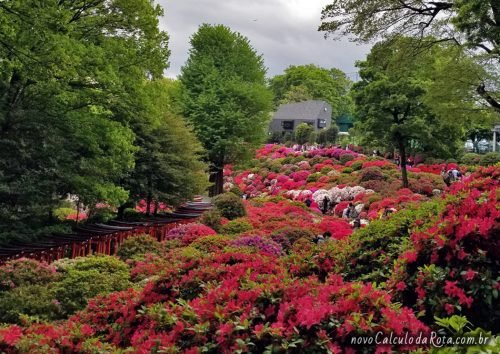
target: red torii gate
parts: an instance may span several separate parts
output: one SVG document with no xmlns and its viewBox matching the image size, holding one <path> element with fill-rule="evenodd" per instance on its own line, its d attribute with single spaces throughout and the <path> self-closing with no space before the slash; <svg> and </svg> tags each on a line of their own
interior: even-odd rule
<svg viewBox="0 0 500 354">
<path fill-rule="evenodd" d="M 93 254 L 115 255 L 124 241 L 130 237 L 146 234 L 156 238 L 159 242 L 164 241 L 169 231 L 183 224 L 193 223 L 204 211 L 210 208 L 210 204 L 199 202 L 190 202 L 168 215 L 157 216 L 139 221 L 112 221 L 107 224 L 100 224 L 77 226 L 72 234 L 53 234 L 34 244 L 19 242 L 0 248 L 0 264 L 10 260 L 24 257 L 35 259 L 49 263 L 65 257 L 72 258 L 81 257 Z"/>
</svg>

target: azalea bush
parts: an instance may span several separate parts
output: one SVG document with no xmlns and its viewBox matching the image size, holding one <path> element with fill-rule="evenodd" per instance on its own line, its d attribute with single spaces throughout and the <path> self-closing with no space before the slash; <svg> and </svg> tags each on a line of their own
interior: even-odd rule
<svg viewBox="0 0 500 354">
<path fill-rule="evenodd" d="M 216 231 L 205 225 L 196 223 L 189 224 L 181 225 L 171 230 L 167 234 L 166 239 L 170 241 L 173 240 L 177 240 L 181 241 L 185 246 L 192 242 L 198 238 L 210 235 L 216 235 Z"/>
<path fill-rule="evenodd" d="M 146 253 L 160 254 L 163 249 L 162 245 L 156 239 L 149 235 L 139 235 L 132 237 L 125 240 L 118 250 L 117 255 L 120 259 L 125 260 L 143 257 Z"/>
<path fill-rule="evenodd" d="M 243 172 L 230 165 L 224 172 L 224 189 L 240 190 L 251 197 L 245 201 L 231 193 L 222 194 L 217 207 L 203 215 L 200 223 L 182 225 L 170 231 L 158 252 L 156 241 L 146 238 L 127 241 L 121 257 L 134 259 L 125 263 L 114 257 L 95 257 L 56 261 L 52 266 L 32 261 L 14 261 L 1 267 L 0 320 L 9 323 L 0 328 L 0 351 L 8 353 L 29 352 L 132 352 L 136 353 L 267 352 L 275 353 L 366 352 L 431 352 L 434 348 L 394 345 L 351 346 L 352 336 L 373 336 L 378 333 L 414 336 L 456 326 L 466 317 L 471 328 L 480 326 L 493 334 L 498 334 L 499 251 L 500 195 L 498 191 L 500 167 L 465 166 L 435 161 L 409 169 L 410 188 L 402 188 L 399 168 L 390 161 L 336 148 L 299 152 L 280 145 L 266 145 Z M 457 168 L 465 173 L 463 180 L 446 187 L 440 175 L 442 168 Z M 340 218 L 348 203 L 353 203 L 363 221 L 361 228 L 352 228 L 353 220 Z M 320 210 L 325 200 L 336 205 L 331 215 L 323 215 Z M 315 244 L 315 237 L 326 232 L 332 236 L 324 242 Z"/>
<path fill-rule="evenodd" d="M 61 308 L 61 312 L 67 315 L 82 309 L 87 305 L 87 300 L 101 294 L 107 294 L 116 291 L 123 290 L 131 285 L 129 281 L 130 277 L 128 265 L 117 258 L 110 256 L 93 256 L 78 259 L 70 265 L 64 268 L 62 280 L 54 284 L 55 298 Z"/>
</svg>

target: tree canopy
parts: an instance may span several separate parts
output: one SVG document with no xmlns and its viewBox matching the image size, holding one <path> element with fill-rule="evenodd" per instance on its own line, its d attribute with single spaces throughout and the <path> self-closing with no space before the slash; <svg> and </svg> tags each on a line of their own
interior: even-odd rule
<svg viewBox="0 0 500 354">
<path fill-rule="evenodd" d="M 144 111 L 131 123 L 136 136 L 136 144 L 139 148 L 136 154 L 135 168 L 124 181 L 125 188 L 130 191 L 129 202 L 133 204 L 140 200 L 146 200 L 147 214 L 153 211 L 153 207 L 157 208 L 159 202 L 171 205 L 177 205 L 181 202 L 205 191 L 208 186 L 208 181 L 205 171 L 207 167 L 202 161 L 204 151 L 192 130 L 186 124 L 184 118 L 174 113 L 177 109 L 173 107 L 178 82 L 166 79 L 151 81 L 145 81 L 141 95 L 141 99 L 144 104 Z"/>
<path fill-rule="evenodd" d="M 180 119 L 166 112 L 165 104 L 153 105 L 153 98 L 163 99 L 160 82 L 156 82 L 168 66 L 168 35 L 158 27 L 162 9 L 151 0 L 48 1 L 14 0 L 0 3 L 0 229 L 19 234 L 14 228 L 22 228 L 26 234 L 52 223 L 51 211 L 69 194 L 77 196 L 80 203 L 91 206 L 101 202 L 116 207 L 129 199 L 129 190 L 125 182 L 134 166 L 141 168 L 145 149 L 162 162 L 163 183 L 171 183 L 168 188 L 163 186 L 156 189 L 168 192 L 167 201 L 177 200 L 179 196 L 171 194 L 173 186 L 179 184 L 179 177 L 171 174 L 185 174 L 191 183 L 190 176 L 200 172 L 199 163 L 190 158 L 179 161 L 171 155 L 182 150 L 185 157 L 198 154 L 199 147 Z M 181 189 L 187 197 L 199 188 L 190 185 Z M 152 124 L 146 132 L 139 129 L 147 120 Z M 149 138 L 152 145 L 146 148 L 144 141 Z M 168 158 L 164 156 L 166 147 L 170 150 Z M 176 141 L 173 134 L 182 135 Z M 166 162 L 174 169 L 167 169 Z"/>
<path fill-rule="evenodd" d="M 482 62 L 482 65 L 491 67 L 490 74 L 482 78 L 476 88 L 476 94 L 496 112 L 500 112 L 500 97 L 498 87 L 498 75 L 500 59 L 500 6 L 497 0 L 454 0 L 438 1 L 416 0 L 335 0 L 323 9 L 322 16 L 323 21 L 319 29 L 329 34 L 337 34 L 341 36 L 349 36 L 356 41 L 367 42 L 379 39 L 394 39 L 401 35 L 419 38 L 419 43 L 415 42 L 413 55 L 417 55 L 422 51 L 437 43 L 450 42 L 473 50 L 471 55 Z M 479 51 L 486 54 L 479 56 Z"/>
<path fill-rule="evenodd" d="M 357 64 L 360 70 L 361 81 L 353 85 L 356 108 L 357 127 L 363 131 L 366 142 L 396 149 L 401 153 L 404 186 L 408 186 L 405 164 L 408 150 L 411 146 L 414 152 L 418 151 L 431 155 L 455 157 L 461 150 L 459 146 L 469 125 L 467 120 L 457 120 L 457 115 L 445 114 L 441 107 L 432 105 L 436 82 L 441 74 L 443 63 L 458 66 L 452 71 L 459 71 L 465 67 L 476 70 L 477 68 L 469 67 L 470 63 L 461 61 L 459 53 L 444 46 L 435 47 L 425 55 L 409 58 L 405 52 L 415 39 L 400 37 L 396 40 L 382 42 L 375 45 L 366 60 Z M 459 106 L 465 110 L 464 104 L 456 92 L 452 92 L 453 97 L 447 99 L 448 108 Z M 467 96 L 468 92 L 464 89 L 461 94 Z"/>
<path fill-rule="evenodd" d="M 352 102 L 349 93 L 352 83 L 345 74 L 340 70 L 335 68 L 329 69 L 322 68 L 312 64 L 307 65 L 295 66 L 288 67 L 282 75 L 278 75 L 272 78 L 270 82 L 270 86 L 274 93 L 275 97 L 275 105 L 277 106 L 283 103 L 299 102 L 312 99 L 317 100 L 323 100 L 329 103 L 333 108 L 335 117 L 343 114 L 352 112 Z"/>
<path fill-rule="evenodd" d="M 205 24 L 191 37 L 191 47 L 188 60 L 181 73 L 181 103 L 183 115 L 192 123 L 194 131 L 207 151 L 207 156 L 212 173 L 212 182 L 217 182 L 211 193 L 216 194 L 222 192 L 222 169 L 224 164 L 237 162 L 249 154 L 253 148 L 265 138 L 272 98 L 270 91 L 266 87 L 265 76 L 266 70 L 261 56 L 257 54 L 250 44 L 248 39 L 224 26 L 220 25 L 213 26 Z"/>
</svg>

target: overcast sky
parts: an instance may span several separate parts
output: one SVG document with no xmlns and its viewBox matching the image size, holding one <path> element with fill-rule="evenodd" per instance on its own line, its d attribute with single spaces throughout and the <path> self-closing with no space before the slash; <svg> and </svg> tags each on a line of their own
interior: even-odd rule
<svg viewBox="0 0 500 354">
<path fill-rule="evenodd" d="M 369 46 L 362 46 L 346 41 L 335 41 L 331 39 L 324 39 L 323 33 L 317 31 L 320 21 L 320 11 L 327 4 L 332 0 L 158 0 L 164 9 L 165 15 L 161 22 L 161 28 L 170 34 L 170 67 L 167 71 L 168 77 L 176 77 L 187 59 L 189 47 L 189 39 L 201 23 L 223 24 L 247 37 L 258 53 L 263 55 L 269 76 L 280 74 L 290 65 L 315 64 L 327 68 L 336 67 L 350 74 L 356 71 L 354 62 L 364 58 L 369 50 Z M 354 75 L 349 75 L 355 80 Z"/>
</svg>

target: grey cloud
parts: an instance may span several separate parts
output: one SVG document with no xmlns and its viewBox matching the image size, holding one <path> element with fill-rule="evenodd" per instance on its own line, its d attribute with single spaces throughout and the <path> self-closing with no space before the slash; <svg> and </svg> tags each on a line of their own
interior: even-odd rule
<svg viewBox="0 0 500 354">
<path fill-rule="evenodd" d="M 330 0 L 162 0 L 158 1 L 165 11 L 165 15 L 161 20 L 160 26 L 170 34 L 170 47 L 172 54 L 170 58 L 170 67 L 167 71 L 167 75 L 171 77 L 178 75 L 188 56 L 189 46 L 189 39 L 201 23 L 223 24 L 247 37 L 258 53 L 262 54 L 270 76 L 282 73 L 284 69 L 290 65 L 315 64 L 325 67 L 336 67 L 348 73 L 356 72 L 354 65 L 355 61 L 363 59 L 369 50 L 369 46 L 352 44 L 346 40 L 341 41 L 325 40 L 322 33 L 317 31 L 320 21 L 320 10 Z"/>
</svg>

